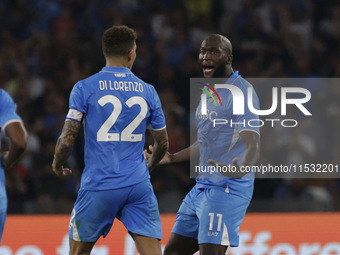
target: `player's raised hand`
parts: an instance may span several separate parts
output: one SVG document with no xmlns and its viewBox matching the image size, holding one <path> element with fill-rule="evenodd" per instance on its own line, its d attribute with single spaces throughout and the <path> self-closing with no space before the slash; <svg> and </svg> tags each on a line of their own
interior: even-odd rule
<svg viewBox="0 0 340 255">
<path fill-rule="evenodd" d="M 240 167 L 238 163 L 238 160 L 241 158 L 237 157 L 235 158 L 234 158 L 231 165 L 234 166 L 235 166 L 239 171 Z"/>
<path fill-rule="evenodd" d="M 6 160 L 5 160 L 8 156 L 9 155 L 9 151 L 3 151 L 2 149 L 1 153 L 1 157 L 2 161 L 1 159 L 1 164 L 4 169 L 5 170 L 9 170 L 10 167 L 6 164 Z"/>
<path fill-rule="evenodd" d="M 151 164 L 151 159 L 153 147 L 152 145 L 149 145 L 149 148 L 150 154 L 147 149 L 144 149 L 143 153 L 144 155 L 144 157 L 148 167 L 149 168 Z"/>
<path fill-rule="evenodd" d="M 63 176 L 67 176 L 72 174 L 72 170 L 68 168 L 64 168 L 63 166 L 57 167 L 54 161 L 53 161 L 52 165 L 52 169 L 55 174 L 60 177 Z"/>
<path fill-rule="evenodd" d="M 240 172 L 240 166 L 238 163 L 239 157 L 237 157 L 233 159 L 231 164 L 228 166 L 224 164 L 211 159 L 207 160 L 207 163 L 213 166 L 218 167 L 225 169 L 226 169 L 225 171 L 221 171 L 221 174 L 227 177 L 234 178 L 240 178 L 247 172 Z"/>
<path fill-rule="evenodd" d="M 208 162 L 207 163 L 211 165 L 216 167 L 219 166 L 221 167 L 226 166 L 225 164 L 217 162 L 214 160 L 210 159 L 206 161 Z M 238 160 L 241 158 L 238 157 L 236 158 L 234 158 L 232 162 L 233 163 L 229 165 L 231 166 L 235 166 L 238 170 L 239 168 Z"/>
<path fill-rule="evenodd" d="M 153 146 L 151 145 L 150 144 L 148 148 L 150 152 L 150 154 L 146 149 L 143 151 L 146 162 L 149 168 L 151 164 L 151 158 L 153 150 Z M 171 163 L 171 155 L 168 151 L 164 156 L 159 162 L 158 165 L 168 164 Z"/>
<path fill-rule="evenodd" d="M 208 162 L 207 163 L 213 166 L 217 167 L 218 166 L 222 166 L 220 167 L 227 166 L 225 164 L 217 162 L 217 161 L 210 159 L 206 161 Z"/>
</svg>

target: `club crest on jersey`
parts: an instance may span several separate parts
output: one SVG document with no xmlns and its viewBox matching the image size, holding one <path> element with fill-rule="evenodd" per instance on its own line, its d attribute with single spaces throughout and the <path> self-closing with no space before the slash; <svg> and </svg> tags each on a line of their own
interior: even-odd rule
<svg viewBox="0 0 340 255">
<path fill-rule="evenodd" d="M 218 113 L 216 111 L 212 111 L 208 109 L 207 108 L 207 112 L 206 114 L 202 114 L 200 110 L 199 112 L 199 109 L 197 109 L 196 116 L 198 119 L 203 120 L 208 120 L 208 119 L 212 122 L 218 117 Z"/>
</svg>

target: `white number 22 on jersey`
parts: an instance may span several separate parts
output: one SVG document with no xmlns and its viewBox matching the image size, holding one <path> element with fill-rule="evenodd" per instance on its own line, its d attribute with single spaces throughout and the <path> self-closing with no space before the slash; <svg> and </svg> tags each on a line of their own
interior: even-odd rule
<svg viewBox="0 0 340 255">
<path fill-rule="evenodd" d="M 122 110 L 122 104 L 120 100 L 115 96 L 111 95 L 107 95 L 102 97 L 98 100 L 99 105 L 103 107 L 104 106 L 109 103 L 113 105 L 113 111 L 100 128 L 97 133 L 97 141 L 101 142 L 114 141 L 121 141 L 138 142 L 143 140 L 143 134 L 132 134 L 139 125 L 143 120 L 147 114 L 148 108 L 147 104 L 144 98 L 137 96 L 132 97 L 128 99 L 125 103 L 130 108 L 137 104 L 140 106 L 140 111 L 138 115 L 132 121 L 132 122 L 127 125 L 121 133 L 109 133 L 109 129 L 110 130 L 117 120 Z"/>
</svg>

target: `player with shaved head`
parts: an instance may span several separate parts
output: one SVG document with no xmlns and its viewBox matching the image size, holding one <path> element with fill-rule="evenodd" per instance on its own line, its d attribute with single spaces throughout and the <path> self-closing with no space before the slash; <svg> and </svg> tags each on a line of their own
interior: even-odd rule
<svg viewBox="0 0 340 255">
<path fill-rule="evenodd" d="M 239 229 L 251 199 L 253 191 L 254 179 L 253 173 L 242 173 L 238 171 L 234 173 L 224 172 L 200 173 L 196 179 L 196 184 L 187 195 L 179 209 L 169 241 L 164 251 L 164 255 L 190 255 L 199 250 L 201 255 L 224 255 L 229 246 L 239 246 Z M 223 88 L 216 89 L 224 105 L 215 105 L 212 99 L 207 101 L 207 110 L 216 112 L 216 118 L 225 119 L 231 119 L 235 124 L 234 126 L 222 125 L 214 128 L 211 118 L 203 118 L 197 112 L 196 117 L 198 122 L 197 141 L 187 148 L 174 154 L 167 153 L 159 164 L 166 164 L 179 162 L 190 159 L 190 153 L 200 154 L 199 166 L 232 166 L 239 170 L 241 166 L 252 166 L 257 162 L 259 155 L 260 139 L 259 128 L 247 125 L 249 119 L 259 119 L 245 106 L 245 113 L 241 115 L 233 115 L 233 99 L 230 91 Z M 223 35 L 214 34 L 207 37 L 201 44 L 199 55 L 199 62 L 204 78 L 225 78 L 225 84 L 230 84 L 238 87 L 246 96 L 251 85 L 241 77 L 238 72 L 233 70 L 232 65 L 233 58 L 231 42 Z M 252 95 L 255 108 L 259 108 L 259 103 L 257 95 L 254 91 Z M 152 155 L 144 151 L 144 154 L 147 160 Z M 202 108 L 200 103 L 198 109 Z M 151 145 L 149 150 L 153 150 Z"/>
<path fill-rule="evenodd" d="M 233 71 L 232 66 L 231 67 L 233 58 L 232 53 L 232 46 L 229 40 L 223 36 L 217 34 L 213 34 L 204 40 L 201 45 L 199 57 L 199 63 L 202 69 L 205 78 L 220 77 L 229 77 Z"/>
</svg>

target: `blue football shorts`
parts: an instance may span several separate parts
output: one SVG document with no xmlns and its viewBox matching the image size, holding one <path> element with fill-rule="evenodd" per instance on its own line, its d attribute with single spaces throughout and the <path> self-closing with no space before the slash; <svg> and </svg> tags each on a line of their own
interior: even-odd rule
<svg viewBox="0 0 340 255">
<path fill-rule="evenodd" d="M 101 236 L 105 237 L 111 229 L 114 219 L 117 218 L 123 223 L 129 232 L 144 236 L 150 237 L 158 239 L 162 239 L 162 230 L 157 200 L 154 194 L 152 186 L 149 180 L 131 186 L 118 189 L 95 191 L 80 189 L 71 216 L 69 227 L 69 236 L 72 240 L 87 242 L 95 242 Z"/>
<path fill-rule="evenodd" d="M 207 243 L 228 246 L 238 246 L 239 242 L 239 229 L 244 217 L 250 201 L 246 199 L 226 192 L 221 189 L 213 188 L 198 188 L 195 186 L 187 195 L 180 206 L 172 232 L 183 236 L 197 239 L 199 244 Z"/>
<path fill-rule="evenodd" d="M 0 207 L 0 244 L 1 246 L 2 234 L 3 236 L 4 227 L 6 219 L 7 211 L 7 197 L 4 185 L 4 183 L 0 182 L 0 202 L 1 200 Z M 0 171 L 2 171 L 1 168 Z"/>
<path fill-rule="evenodd" d="M 4 228 L 6 217 L 6 211 L 2 212 L 0 212 L 0 246 L 1 244 L 2 236 Z"/>
</svg>

